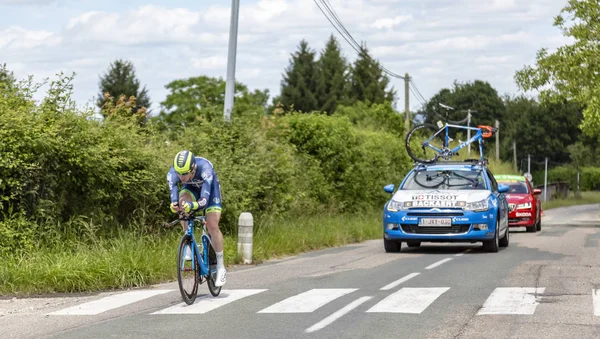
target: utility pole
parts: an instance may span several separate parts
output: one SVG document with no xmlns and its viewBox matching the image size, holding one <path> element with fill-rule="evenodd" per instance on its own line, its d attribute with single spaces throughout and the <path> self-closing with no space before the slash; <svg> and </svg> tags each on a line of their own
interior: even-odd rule
<svg viewBox="0 0 600 339">
<path fill-rule="evenodd" d="M 496 134 L 496 161 L 499 161 L 499 126 L 499 122 L 496 118 L 495 123 L 495 128 L 497 129 Z"/>
<path fill-rule="evenodd" d="M 231 16 L 230 23 L 230 31 L 228 53 L 228 59 L 227 72 L 225 96 L 224 115 L 224 121 L 231 121 L 231 115 L 234 103 L 235 85 L 235 74 L 237 42 L 239 9 L 239 0 L 232 0 Z"/>
<path fill-rule="evenodd" d="M 547 173 L 548 159 L 546 156 L 545 161 L 545 168 L 544 185 L 544 202 L 548 201 L 547 200 Z"/>
<path fill-rule="evenodd" d="M 528 171 L 526 172 L 531 173 L 530 168 L 531 158 L 529 153 L 528 156 Z"/>
<path fill-rule="evenodd" d="M 410 129 L 410 122 L 409 101 L 409 82 L 410 78 L 408 73 L 405 73 L 404 82 L 405 80 L 405 130 L 404 135 L 406 136 L 408 133 Z"/>
<path fill-rule="evenodd" d="M 471 119 L 471 111 L 472 110 L 468 109 L 468 114 L 467 118 L 468 122 L 468 127 L 470 127 Z M 471 130 L 469 129 L 467 129 L 467 140 L 470 140 L 471 138 Z M 471 147 L 471 143 L 469 143 L 468 146 L 468 154 L 470 157 Z"/>
<path fill-rule="evenodd" d="M 516 142 L 517 141 L 513 140 L 513 157 L 514 169 L 517 170 L 517 161 L 516 146 Z"/>
</svg>

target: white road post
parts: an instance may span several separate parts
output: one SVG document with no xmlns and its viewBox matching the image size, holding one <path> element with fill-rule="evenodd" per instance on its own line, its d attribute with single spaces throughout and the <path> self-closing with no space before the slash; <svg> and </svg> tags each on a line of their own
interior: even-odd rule
<svg viewBox="0 0 600 339">
<path fill-rule="evenodd" d="M 237 250 L 238 254 L 242 252 L 242 257 L 244 264 L 252 264 L 253 240 L 253 217 L 251 213 L 247 212 L 244 212 L 240 214 L 238 222 L 238 245 Z"/>
</svg>

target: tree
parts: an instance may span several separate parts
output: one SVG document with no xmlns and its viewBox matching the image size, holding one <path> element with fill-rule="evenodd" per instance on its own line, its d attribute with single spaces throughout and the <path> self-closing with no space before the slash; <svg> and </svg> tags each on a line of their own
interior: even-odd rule
<svg viewBox="0 0 600 339">
<path fill-rule="evenodd" d="M 287 67 L 281 83 L 281 93 L 279 97 L 274 100 L 274 104 L 280 102 L 289 110 L 293 104 L 294 110 L 305 112 L 309 112 L 320 109 L 317 95 L 318 69 L 315 59 L 315 52 L 309 48 L 308 44 L 304 39 L 300 43 L 298 51 L 292 55 L 289 66 Z"/>
<path fill-rule="evenodd" d="M 132 108 L 132 115 L 141 109 L 148 110 L 151 104 L 146 87 L 140 89 L 140 83 L 136 76 L 133 63 L 129 61 L 119 59 L 110 64 L 109 70 L 105 74 L 101 76 L 99 85 L 100 91 L 97 101 L 97 106 L 102 109 L 108 99 L 123 97 L 128 98 L 132 96 L 136 98 L 137 105 Z"/>
<path fill-rule="evenodd" d="M 582 109 L 578 104 L 570 102 L 544 104 L 523 96 L 507 100 L 507 115 L 514 122 L 506 123 L 507 127 L 502 129 L 500 137 L 504 152 L 503 157 L 506 160 L 512 159 L 512 140 L 516 141 L 518 157 L 522 157 L 528 154 L 536 158 L 548 157 L 552 161 L 565 163 L 570 161 L 570 151 L 568 146 L 574 144 L 580 137 L 581 132 L 578 127 L 582 117 Z"/>
<path fill-rule="evenodd" d="M 161 102 L 162 109 L 158 117 L 158 119 L 169 125 L 179 125 L 182 123 L 190 123 L 201 117 L 210 121 L 214 119 L 222 119 L 225 95 L 226 82 L 221 78 L 217 78 L 205 76 L 198 76 L 185 79 L 175 80 L 169 83 L 165 87 L 170 91 L 165 101 Z M 235 87 L 235 102 L 232 117 L 239 116 L 247 112 L 252 111 L 263 113 L 265 109 L 269 96 L 269 91 L 266 89 L 262 91 L 256 90 L 253 92 L 249 91 L 246 85 L 236 82 Z"/>
<path fill-rule="evenodd" d="M 351 76 L 348 95 L 353 101 L 363 101 L 370 105 L 373 104 L 381 104 L 386 101 L 393 102 L 396 93 L 393 87 L 388 91 L 386 89 L 389 83 L 389 78 L 384 74 L 379 62 L 373 59 L 369 54 L 367 47 L 362 45 L 357 58 L 351 68 Z"/>
<path fill-rule="evenodd" d="M 600 55 L 599 51 L 600 39 L 600 3 L 596 0 L 569 0 L 567 4 L 555 18 L 554 25 L 562 31 L 563 35 L 574 39 L 574 43 L 561 46 L 551 55 L 546 48 L 540 49 L 537 54 L 536 67 L 528 66 L 516 72 L 515 77 L 518 86 L 525 91 L 534 90 L 540 90 L 540 97 L 542 102 L 560 102 L 564 100 L 575 100 L 584 106 L 583 117 L 580 127 L 585 134 L 592 136 L 600 137 L 600 72 Z M 565 19 L 564 13 L 568 13 Z"/>
<path fill-rule="evenodd" d="M 455 81 L 452 88 L 443 88 L 429 100 L 426 106 L 427 116 L 425 121 L 430 123 L 438 120 L 436 113 L 442 116 L 445 121 L 464 121 L 464 125 L 466 125 L 467 110 L 470 109 L 477 112 L 472 113 L 471 126 L 484 125 L 494 125 L 494 119 L 502 120 L 505 109 L 504 104 L 497 92 L 489 83 L 481 80 L 476 80 L 473 82 L 459 83 Z M 438 105 L 441 103 L 452 107 L 455 109 L 447 112 Z"/>
<path fill-rule="evenodd" d="M 13 72 L 8 70 L 6 63 L 2 65 L 0 65 L 0 91 L 2 92 L 6 92 L 10 91 L 14 87 L 16 83 L 16 79 Z"/>
<path fill-rule="evenodd" d="M 317 87 L 317 91 L 318 105 L 321 111 L 327 112 L 330 115 L 334 113 L 338 104 L 346 99 L 345 91 L 347 87 L 348 77 L 348 67 L 347 62 L 342 55 L 338 42 L 332 34 L 317 63 L 319 71 L 319 75 Z"/>
</svg>

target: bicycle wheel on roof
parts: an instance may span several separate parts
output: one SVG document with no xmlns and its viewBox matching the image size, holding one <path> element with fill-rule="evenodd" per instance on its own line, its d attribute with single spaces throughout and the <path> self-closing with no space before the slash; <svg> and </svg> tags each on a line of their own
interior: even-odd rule
<svg viewBox="0 0 600 339">
<path fill-rule="evenodd" d="M 414 160 L 421 163 L 430 163 L 436 160 L 444 148 L 446 148 L 445 140 L 443 131 L 438 133 L 439 129 L 435 125 L 426 123 L 418 125 L 412 128 L 407 135 L 406 140 L 406 147 L 408 155 Z"/>
</svg>

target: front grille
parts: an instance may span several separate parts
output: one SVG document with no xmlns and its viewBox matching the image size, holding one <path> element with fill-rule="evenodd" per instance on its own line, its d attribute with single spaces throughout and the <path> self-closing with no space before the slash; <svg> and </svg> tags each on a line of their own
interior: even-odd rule
<svg viewBox="0 0 600 339">
<path fill-rule="evenodd" d="M 509 223 L 513 223 L 525 221 L 529 221 L 531 219 L 529 218 L 509 218 Z"/>
<path fill-rule="evenodd" d="M 408 212 L 407 215 L 409 216 L 430 217 L 447 217 L 458 216 L 462 216 L 465 214 L 461 212 Z"/>
<path fill-rule="evenodd" d="M 402 231 L 406 233 L 413 234 L 456 234 L 465 233 L 469 231 L 471 224 L 466 224 L 458 225 L 460 224 L 453 225 L 449 227 L 421 227 L 415 224 L 401 224 Z"/>
</svg>

